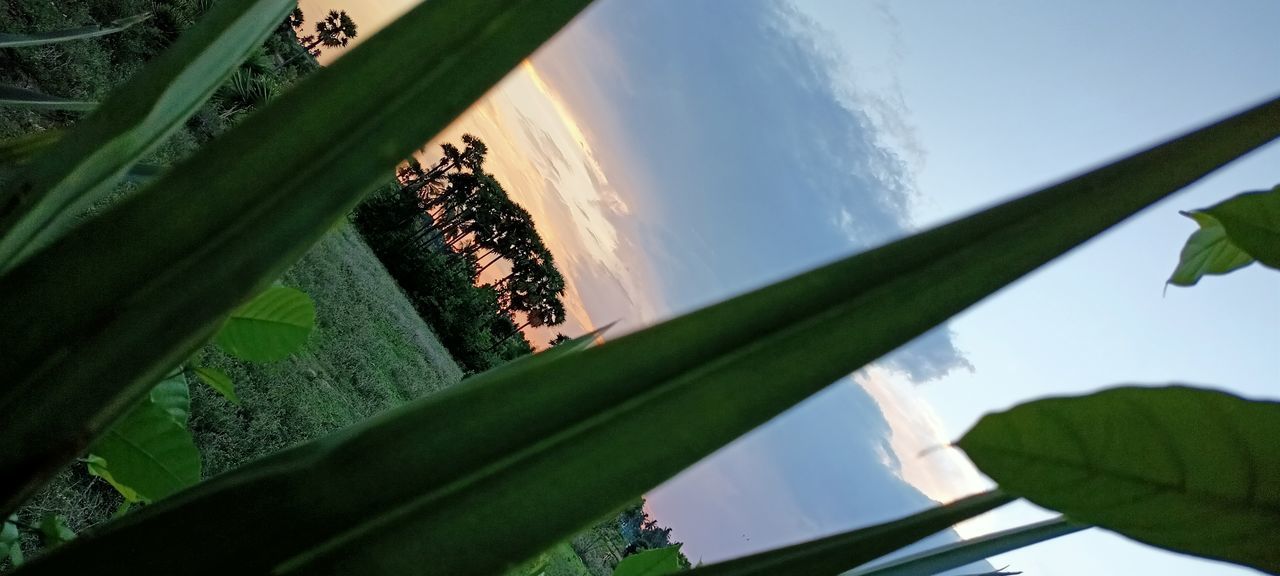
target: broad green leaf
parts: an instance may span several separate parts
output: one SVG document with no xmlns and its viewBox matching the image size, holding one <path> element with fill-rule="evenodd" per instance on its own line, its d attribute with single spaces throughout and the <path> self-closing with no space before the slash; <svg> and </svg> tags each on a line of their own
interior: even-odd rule
<svg viewBox="0 0 1280 576">
<path fill-rule="evenodd" d="M 72 29 L 24 34 L 6 33 L 0 33 L 0 48 L 12 48 L 39 45 L 85 39 L 94 38 L 122 31 L 149 18 L 150 13 L 145 13 L 115 20 L 105 26 L 87 26 Z"/>
<path fill-rule="evenodd" d="M 272 286 L 232 312 L 230 316 L 215 338 L 215 342 L 227 353 L 246 360 L 262 362 L 282 359 L 295 352 L 304 345 L 314 326 L 316 312 L 313 302 L 307 294 L 297 289 L 281 286 Z"/>
<path fill-rule="evenodd" d="M 115 480 L 110 471 L 107 462 L 104 458 L 90 454 L 85 458 L 85 462 L 88 473 L 93 476 L 100 478 L 107 482 L 125 499 L 120 508 L 116 514 L 117 517 L 123 514 L 120 510 L 127 511 L 129 505 L 138 502 L 142 502 L 141 498 L 135 490 Z"/>
<path fill-rule="evenodd" d="M 11 515 L 8 520 L 0 524 L 0 563 L 7 558 L 13 566 L 19 566 L 23 564 L 24 558 L 21 546 L 21 534 L 15 522 L 18 520 L 16 515 Z"/>
<path fill-rule="evenodd" d="M 1197 283 L 1202 276 L 1210 274 L 1218 275 L 1227 273 L 1250 264 L 1253 260 L 1249 255 L 1233 244 L 1217 219 L 1204 212 L 1183 212 L 1183 214 L 1196 221 L 1200 228 L 1191 234 L 1181 252 L 1179 264 L 1167 282 L 1179 286 L 1191 286 Z"/>
<path fill-rule="evenodd" d="M 155 386 L 150 393 L 150 400 L 171 416 L 178 423 L 185 428 L 188 422 L 190 407 L 190 394 L 187 379 L 181 370 L 177 370 Z"/>
<path fill-rule="evenodd" d="M 240 402 L 235 392 L 233 380 L 227 374 L 217 369 L 201 366 L 193 368 L 195 373 L 203 382 L 221 394 L 230 402 L 238 405 Z"/>
<path fill-rule="evenodd" d="M 679 560 L 680 550 L 678 545 L 644 551 L 622 559 L 613 572 L 613 576 L 664 576 L 678 572 L 680 568 Z"/>
<path fill-rule="evenodd" d="M 171 46 L 111 94 L 91 115 L 74 125 L 63 138 L 0 186 L 0 269 L 5 270 L 67 231 L 86 208 L 107 197 L 131 166 L 178 129 L 266 37 L 295 5 L 295 0 L 220 0 Z M 202 188 L 194 185 L 187 193 Z"/>
<path fill-rule="evenodd" d="M 276 278 L 358 202 L 364 192 L 384 181 L 397 164 L 448 124 L 585 6 L 588 0 L 510 1 L 434 0 L 418 6 L 326 68 L 316 72 L 146 187 L 44 248 L 39 261 L 10 269 L 0 280 L 0 333 L 25 335 L 19 342 L 8 342 L 0 360 L 0 407 L 24 406 L 22 410 L 5 410 L 0 428 L 0 513 L 6 512 L 69 461 L 168 371 L 211 337 L 225 316 Z M 200 53 L 202 90 L 167 91 L 172 76 L 190 80 L 187 54 L 214 41 L 229 52 L 213 60 L 230 65 L 258 42 L 241 34 L 251 22 L 265 34 L 279 23 L 295 1 L 219 0 L 192 30 L 74 130 L 28 166 L 33 189 L 55 192 L 16 196 L 12 180 L 0 192 L 0 207 L 21 203 L 20 213 L 59 214 L 93 194 L 83 193 L 131 164 L 159 136 L 178 124 L 225 75 Z M 15 251 L 28 250 L 34 237 L 60 227 L 29 222 L 9 241 Z M 160 88 L 166 96 L 144 123 L 135 112 L 106 114 L 115 107 L 157 101 Z M 0 231 L 7 228 L 12 216 L 0 216 Z M 15 308 L 27 308 L 28 314 L 9 315 Z M 37 196 L 47 208 L 33 208 Z"/>
<path fill-rule="evenodd" d="M 105 461 L 113 485 L 122 485 L 135 492 L 139 500 L 153 502 L 199 481 L 201 468 L 200 455 L 188 431 L 174 419 L 172 415 L 159 405 L 145 400 L 129 412 L 100 438 L 92 448 L 92 454 Z"/>
<path fill-rule="evenodd" d="M 76 534 L 66 526 L 65 520 L 62 516 L 53 514 L 47 514 L 42 519 L 39 526 L 45 547 L 54 547 L 69 541 L 75 538 Z"/>
<path fill-rule="evenodd" d="M 10 85 L 0 84 L 0 107 L 5 107 L 52 110 L 78 111 L 82 112 L 91 110 L 98 106 L 96 102 L 72 100 Z"/>
<path fill-rule="evenodd" d="M 430 569 L 447 574 L 493 574 L 526 560 L 829 385 L 1170 193 L 1280 134 L 1280 99 L 1054 187 L 564 358 L 532 356 L 515 369 L 491 371 L 326 438 L 272 456 L 199 485 L 173 501 L 163 501 L 43 559 L 41 569 L 51 574 L 134 543 L 162 538 L 174 544 L 154 554 L 130 556 L 102 569 L 121 574 L 161 573 L 398 574 Z M 0 334 L 14 324 L 29 334 L 0 356 L 0 381 L 23 382 L 29 370 L 46 365 L 47 347 L 75 352 L 78 343 L 114 336 L 77 366 L 100 362 L 129 341 L 149 344 L 152 357 L 122 356 L 141 374 L 155 369 L 161 345 L 144 327 L 174 333 L 180 325 L 196 333 L 226 307 L 233 284 L 265 285 L 279 275 L 282 255 L 323 234 L 343 204 L 322 191 L 352 174 L 328 169 L 363 156 L 322 137 L 325 153 L 298 139 L 303 151 L 316 150 L 299 173 L 280 179 L 263 177 L 277 168 L 272 162 L 254 163 L 251 209 L 205 210 L 206 202 L 225 202 L 249 192 L 217 185 L 230 164 L 268 154 L 258 139 L 231 138 L 236 153 L 210 173 L 206 161 L 171 171 L 151 189 L 156 195 L 195 174 L 205 178 L 205 194 L 153 204 L 146 193 L 52 246 L 38 265 L 21 265 L 0 286 Z M 474 3 L 428 2 L 315 77 L 357 69 L 387 46 L 400 46 L 399 33 L 413 31 L 404 48 L 465 33 Z M 7 306 L 6 287 L 17 294 L 74 292 L 72 311 L 80 313 L 64 336 L 48 313 L 25 320 L 23 307 Z M 165 217 L 195 209 L 213 226 L 187 222 L 169 242 L 149 242 L 136 253 L 150 262 L 131 272 L 129 251 Z M 548 3 L 508 5 L 486 30 L 531 34 L 530 22 L 548 23 Z M 77 387 L 79 403 L 114 385 L 119 393 L 131 390 L 122 361 L 111 371 L 94 370 L 96 387 Z M 355 116 L 375 126 L 382 115 L 336 90 L 331 97 L 350 109 L 325 121 Z M 235 526 L 238 536 L 213 549 L 196 545 L 207 526 Z M 276 118 L 279 105 L 308 101 L 299 88 L 239 126 Z M 5 428 L 39 431 L 41 443 L 61 432 L 44 420 L 26 427 L 0 422 Z M 284 206 L 265 201 L 304 183 L 307 193 Z M 85 318 L 98 318 L 108 307 L 114 330 L 87 330 Z M 383 159 L 387 170 L 417 145 L 410 139 Z M 121 313 L 120 301 L 147 296 L 134 316 Z M 110 245 L 113 266 L 100 265 L 94 248 Z M 378 89 L 390 92 L 405 72 L 397 68 Z M 58 279 L 94 278 L 93 291 Z M 237 245 L 221 259 L 207 247 Z M 40 408 L 47 392 L 19 405 Z M 154 266 L 167 270 L 162 277 L 140 273 Z M 254 509 L 255 521 L 247 523 L 237 514 Z M 396 116 L 402 126 L 422 114 Z M 415 62 L 406 56 L 394 64 L 409 68 Z M 426 35 L 443 21 L 451 28 Z M 216 142 L 203 152 L 223 153 Z M 331 192 L 347 199 L 351 188 Z M 69 274 L 83 266 L 95 273 Z"/>
<path fill-rule="evenodd" d="M 1083 530 L 1089 526 L 1071 522 L 1061 517 L 1002 531 L 920 552 L 889 562 L 846 572 L 843 576 L 914 576 L 926 574 L 938 574 L 1001 554 Z"/>
<path fill-rule="evenodd" d="M 956 524 L 1014 500 L 1000 491 L 990 491 L 926 510 L 901 519 L 720 563 L 699 567 L 690 572 L 691 576 L 761 576 L 779 574 L 836 574 L 876 559 Z"/>
<path fill-rule="evenodd" d="M 958 443 L 980 469 L 1010 493 L 1059 512 L 1076 521 L 1095 525 L 1152 545 L 1176 551 L 1237 563 L 1272 573 L 1280 573 L 1280 417 L 1280 403 L 1245 400 L 1227 393 L 1179 386 L 1159 388 L 1120 387 L 1081 397 L 1053 398 L 1026 403 L 1005 412 L 984 416 Z"/>
<path fill-rule="evenodd" d="M 1269 267 L 1280 269 L 1280 185 L 1268 191 L 1251 192 L 1238 195 L 1205 210 L 1221 222 L 1232 242 L 1263 264 Z"/>
</svg>

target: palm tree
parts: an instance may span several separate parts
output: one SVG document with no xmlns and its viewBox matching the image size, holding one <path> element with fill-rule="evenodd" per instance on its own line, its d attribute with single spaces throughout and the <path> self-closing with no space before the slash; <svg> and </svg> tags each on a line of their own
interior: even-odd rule
<svg viewBox="0 0 1280 576">
<path fill-rule="evenodd" d="M 330 10 L 326 18 L 315 25 L 316 35 L 304 40 L 304 47 L 309 53 L 322 47 L 331 48 L 347 46 L 350 40 L 358 35 L 357 26 L 345 11 Z"/>
</svg>

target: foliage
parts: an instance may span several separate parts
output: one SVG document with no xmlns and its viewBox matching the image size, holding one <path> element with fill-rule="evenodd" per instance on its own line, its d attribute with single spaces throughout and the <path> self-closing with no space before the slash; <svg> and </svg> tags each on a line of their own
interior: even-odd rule
<svg viewBox="0 0 1280 576">
<path fill-rule="evenodd" d="M 399 167 L 397 188 L 385 188 L 362 203 L 356 210 L 355 223 L 419 309 L 442 334 L 453 355 L 475 373 L 533 351 L 520 332 L 527 326 L 553 326 L 565 322 L 564 279 L 527 212 L 512 201 L 499 182 L 482 169 L 488 147 L 475 136 L 463 135 L 463 150 L 447 143 L 442 145 L 443 156 L 427 168 L 414 159 Z M 476 287 L 482 272 L 502 260 L 509 270 L 501 277 Z"/>
<path fill-rule="evenodd" d="M 1225 230 L 1215 217 L 1203 212 L 1183 212 L 1183 214 L 1192 219 L 1201 227 L 1188 238 L 1180 256 L 1179 264 L 1167 282 L 1179 286 L 1193 286 L 1205 275 L 1218 275 L 1227 273 L 1252 263 L 1254 259 L 1238 247 L 1228 238 Z"/>
<path fill-rule="evenodd" d="M 1275 539 L 1280 529 L 1280 453 L 1280 403 L 1245 400 L 1227 393 L 1177 386 L 1158 388 L 1118 387 L 1082 397 L 1042 399 L 982 418 L 958 443 L 979 468 L 1005 490 L 1081 522 L 1099 526 L 1155 546 L 1249 566 L 1271 573 L 1280 573 L 1280 548 Z"/>
<path fill-rule="evenodd" d="M 272 286 L 233 311 L 215 337 L 217 344 L 232 355 L 246 360 L 263 362 L 283 359 L 303 346 L 314 327 L 316 314 L 314 303 L 306 294 L 297 289 L 284 286 Z"/>
<path fill-rule="evenodd" d="M 681 569 L 680 557 L 682 556 L 678 545 L 664 547 L 647 550 L 623 559 L 614 571 L 612 576 L 661 576 L 674 573 Z"/>
<path fill-rule="evenodd" d="M 1232 242 L 1264 265 L 1273 268 L 1280 269 L 1280 184 L 1268 191 L 1251 192 L 1238 195 L 1205 210 L 1209 214 L 1221 222 Z"/>
<path fill-rule="evenodd" d="M 584 351 L 550 350 L 486 372 L 444 394 L 414 402 L 332 436 L 292 448 L 218 477 L 60 547 L 23 568 L 26 574 L 64 573 L 90 564 L 102 573 L 413 573 L 427 569 L 450 574 L 495 573 L 530 557 L 804 399 L 1161 198 L 1278 135 L 1280 101 L 1272 101 L 1208 128 L 1020 199 Z M 154 381 L 209 336 L 220 318 L 267 284 L 353 205 L 360 192 L 475 99 L 583 7 L 580 2 L 495 3 L 436 0 L 413 9 L 385 31 L 248 119 L 131 198 L 75 228 L 0 277 L 0 334 L 19 334 L 0 359 L 0 406 L 8 407 L 0 428 L 0 492 L 7 511 L 141 397 Z M 1008 499 L 999 493 L 981 495 L 888 524 L 699 569 L 710 574 L 802 573 L 840 570 L 866 562 Z M 111 140 L 73 132 L 66 139 L 95 151 Z M 106 102 L 139 97 L 137 89 L 126 89 Z M 210 526 L 219 530 L 218 546 L 207 545 Z M 58 158 L 66 153 L 55 147 L 35 159 Z M 176 109 L 195 110 L 190 94 Z M 177 423 L 158 406 L 150 414 Z"/>
<path fill-rule="evenodd" d="M 24 557 L 21 546 L 21 536 L 16 524 L 17 520 L 16 515 L 11 515 L 7 521 L 0 522 L 0 562 L 8 559 L 13 566 L 18 566 L 24 563 Z"/>
<path fill-rule="evenodd" d="M 89 26 L 72 29 L 26 34 L 0 33 L 0 48 L 10 48 L 34 46 L 53 43 L 87 39 L 111 34 L 122 31 L 133 25 L 144 21 L 150 17 L 150 13 L 145 13 L 115 20 L 104 26 Z"/>
<path fill-rule="evenodd" d="M 1255 259 L 1272 268 L 1280 268 L 1280 214 L 1280 185 L 1269 191 L 1253 192 L 1241 194 L 1206 209 L 1182 213 L 1197 222 L 1200 228 L 1189 237 L 1180 255 L 1180 261 L 1169 281 L 1170 285 L 1187 286 L 1195 285 L 1201 277 L 1208 274 L 1225 274 L 1251 264 Z"/>
</svg>

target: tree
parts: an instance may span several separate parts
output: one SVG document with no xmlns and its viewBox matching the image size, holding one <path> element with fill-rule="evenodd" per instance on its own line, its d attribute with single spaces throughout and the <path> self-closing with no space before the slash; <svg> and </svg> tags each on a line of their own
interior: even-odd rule
<svg viewBox="0 0 1280 576">
<path fill-rule="evenodd" d="M 349 41 L 358 35 L 357 26 L 345 11 L 330 10 L 326 17 L 315 25 L 316 35 L 303 38 L 303 47 L 309 52 L 316 53 L 322 47 L 327 48 L 344 47 L 348 45 Z"/>
<path fill-rule="evenodd" d="M 549 346 L 553 347 L 572 340 L 573 338 L 565 334 L 561 333 L 557 333 L 555 337 L 549 341 Z"/>
</svg>

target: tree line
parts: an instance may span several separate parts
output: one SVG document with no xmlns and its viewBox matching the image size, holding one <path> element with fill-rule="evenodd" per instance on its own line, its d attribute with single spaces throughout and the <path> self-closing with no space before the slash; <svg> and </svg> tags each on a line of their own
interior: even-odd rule
<svg viewBox="0 0 1280 576">
<path fill-rule="evenodd" d="M 367 199 L 357 211 L 355 221 L 373 249 L 439 333 L 451 351 L 469 369 L 483 369 L 532 349 L 520 333 L 529 326 L 558 326 L 567 319 L 564 303 L 565 279 L 537 229 L 530 213 L 513 201 L 501 183 L 483 168 L 489 149 L 478 137 L 463 134 L 460 145 L 442 144 L 440 158 L 426 165 L 414 157 L 397 169 L 395 185 Z M 423 277 L 429 270 L 434 278 Z"/>
</svg>

